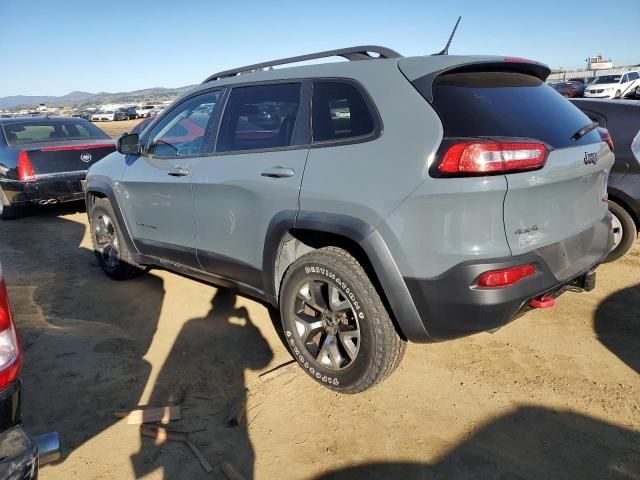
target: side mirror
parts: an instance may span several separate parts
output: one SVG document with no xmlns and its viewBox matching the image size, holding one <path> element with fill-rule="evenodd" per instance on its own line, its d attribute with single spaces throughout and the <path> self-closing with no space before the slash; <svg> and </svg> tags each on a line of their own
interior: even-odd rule
<svg viewBox="0 0 640 480">
<path fill-rule="evenodd" d="M 131 154 L 136 155 L 140 154 L 140 143 L 139 134 L 132 134 L 124 133 L 117 141 L 117 151 L 122 154 Z"/>
</svg>

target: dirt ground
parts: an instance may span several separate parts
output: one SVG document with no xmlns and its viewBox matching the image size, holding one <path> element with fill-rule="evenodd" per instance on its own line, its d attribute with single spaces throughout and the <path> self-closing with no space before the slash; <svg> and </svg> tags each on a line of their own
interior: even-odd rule
<svg viewBox="0 0 640 480">
<path fill-rule="evenodd" d="M 263 384 L 257 375 L 291 359 L 273 327 L 278 315 L 253 300 L 158 269 L 128 282 L 111 281 L 102 273 L 92 253 L 86 216 L 80 205 L 40 211 L 24 219 L 0 223 L 0 255 L 24 348 L 24 421 L 35 434 L 57 429 L 61 437 L 63 460 L 42 468 L 41 479 L 188 479 L 225 478 L 217 466 L 229 461 L 246 479 L 527 479 L 640 479 L 640 241 L 626 259 L 600 267 L 595 291 L 563 294 L 554 309 L 534 311 L 493 334 L 481 334 L 452 342 L 409 346 L 404 361 L 394 375 L 373 390 L 354 396 L 339 395 L 318 385 L 296 367 Z M 207 475 L 189 449 L 179 442 L 160 443 L 140 437 L 138 428 L 114 417 L 112 412 L 142 404 L 159 405 L 183 400 L 183 418 L 170 427 L 187 432 L 215 469 Z M 230 400 L 246 394 L 249 403 L 244 421 L 238 427 L 224 427 L 225 408 Z M 102 125 L 128 129 L 124 121 Z"/>
</svg>

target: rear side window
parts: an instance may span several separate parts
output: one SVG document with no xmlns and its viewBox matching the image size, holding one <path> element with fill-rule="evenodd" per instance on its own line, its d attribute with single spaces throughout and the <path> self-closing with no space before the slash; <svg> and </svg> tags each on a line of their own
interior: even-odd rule
<svg viewBox="0 0 640 480">
<path fill-rule="evenodd" d="M 279 84 L 238 87 L 232 90 L 227 103 L 220 128 L 216 152 L 224 152 L 283 147 L 290 147 L 300 102 L 301 83 Z"/>
<path fill-rule="evenodd" d="M 592 131 L 577 141 L 572 141 L 571 137 L 580 129 L 591 122 L 587 116 L 538 78 L 527 74 L 507 72 L 466 72 L 441 75 L 434 80 L 433 87 L 434 100 L 432 104 L 442 120 L 446 137 L 513 137 L 528 138 L 540 140 L 556 148 L 561 148 L 602 141 L 596 129 Z"/>
<path fill-rule="evenodd" d="M 353 84 L 342 82 L 322 81 L 313 83 L 312 118 L 313 141 L 320 141 L 339 140 L 369 135 L 373 133 L 375 126 L 373 118 L 365 100 L 362 95 Z"/>
<path fill-rule="evenodd" d="M 2 124 L 2 128 L 8 145 L 13 146 L 35 143 L 75 140 L 102 139 L 110 138 L 103 131 L 88 122 L 72 121 L 50 121 L 44 120 L 36 122 L 15 122 Z"/>
</svg>

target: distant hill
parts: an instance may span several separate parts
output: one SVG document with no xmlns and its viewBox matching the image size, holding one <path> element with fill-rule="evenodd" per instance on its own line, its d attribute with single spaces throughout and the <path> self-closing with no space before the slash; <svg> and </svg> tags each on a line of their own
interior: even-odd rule
<svg viewBox="0 0 640 480">
<path fill-rule="evenodd" d="M 133 104 L 149 102 L 159 102 L 167 100 L 171 100 L 194 87 L 192 86 L 186 86 L 177 88 L 164 88 L 160 87 L 145 89 L 129 92 L 110 93 L 102 92 L 96 94 L 80 103 L 84 106 L 115 103 L 116 104 Z"/>
<path fill-rule="evenodd" d="M 39 103 L 44 103 L 48 106 L 76 106 L 81 107 L 112 103 L 135 104 L 142 102 L 158 102 L 172 99 L 194 87 L 192 86 L 175 88 L 152 88 L 128 92 L 111 93 L 105 92 L 96 93 L 96 94 L 85 92 L 75 91 L 63 96 L 12 96 L 0 98 L 0 109 L 9 109 L 19 107 L 36 107 Z"/>
<path fill-rule="evenodd" d="M 95 95 L 91 93 L 78 91 L 74 91 L 64 96 L 26 96 L 22 95 L 5 97 L 0 98 L 0 109 L 4 109 L 11 108 L 23 105 L 27 106 L 36 106 L 41 103 L 51 104 L 68 103 L 74 103 L 83 102 Z"/>
</svg>

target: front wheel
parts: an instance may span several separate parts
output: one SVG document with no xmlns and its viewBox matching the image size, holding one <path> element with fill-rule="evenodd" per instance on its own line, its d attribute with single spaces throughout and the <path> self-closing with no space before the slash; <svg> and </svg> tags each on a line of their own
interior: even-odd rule
<svg viewBox="0 0 640 480">
<path fill-rule="evenodd" d="M 370 388 L 390 375 L 399 364 L 404 354 L 406 343 L 399 337 L 380 297 L 361 265 L 347 251 L 334 247 L 325 247 L 307 254 L 295 261 L 287 271 L 281 288 L 280 310 L 286 342 L 294 357 L 307 374 L 326 387 L 345 393 L 357 393 Z"/>
<path fill-rule="evenodd" d="M 613 98 L 620 98 L 621 96 L 621 91 L 619 90 L 617 90 L 615 94 L 615 97 Z"/>
<path fill-rule="evenodd" d="M 132 278 L 145 272 L 144 268 L 134 262 L 122 234 L 121 228 L 117 221 L 112 206 L 107 198 L 97 198 L 90 212 L 90 222 L 91 236 L 95 255 L 100 266 L 107 275 L 117 280 L 123 280 Z"/>
<path fill-rule="evenodd" d="M 608 205 L 613 218 L 612 223 L 614 240 L 612 249 L 606 258 L 604 262 L 612 262 L 624 256 L 631 248 L 637 237 L 637 231 L 635 223 L 627 211 L 621 205 L 609 200 Z"/>
</svg>

